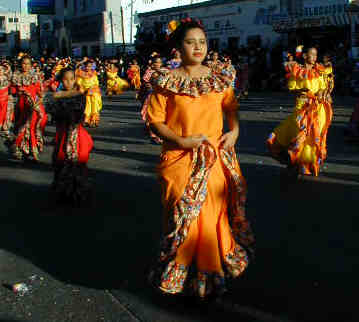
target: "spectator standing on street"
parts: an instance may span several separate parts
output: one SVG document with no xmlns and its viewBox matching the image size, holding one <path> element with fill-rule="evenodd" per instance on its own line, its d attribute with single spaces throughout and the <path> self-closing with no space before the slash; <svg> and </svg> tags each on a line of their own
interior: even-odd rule
<svg viewBox="0 0 359 322">
<path fill-rule="evenodd" d="M 299 174 L 318 176 L 321 167 L 327 156 L 327 152 L 326 141 L 328 129 L 332 120 L 332 107 L 330 95 L 331 90 L 325 80 L 325 76 L 333 72 L 331 67 L 325 67 L 317 62 L 317 48 L 309 48 L 304 54 L 304 66 L 294 61 L 287 65 L 288 89 L 297 93 L 295 109 L 292 114 L 276 128 L 267 141 L 268 148 L 274 158 L 287 165 L 291 175 L 296 176 Z"/>
<path fill-rule="evenodd" d="M 248 265 L 250 256 L 253 252 L 254 239 L 248 222 L 245 217 L 246 183 L 239 166 L 234 148 L 239 135 L 238 106 L 232 84 L 235 75 L 225 75 L 207 67 L 202 64 L 207 55 L 207 38 L 201 22 L 188 18 L 183 20 L 169 38 L 170 43 L 180 51 L 182 60 L 181 67 L 164 73 L 157 78 L 155 90 L 151 97 L 148 110 L 148 120 L 155 132 L 164 140 L 160 163 L 158 168 L 162 191 L 162 198 L 164 211 L 163 226 L 163 237 L 158 264 L 149 276 L 153 284 L 166 294 L 178 294 L 190 290 L 203 299 L 210 294 L 220 296 L 226 291 L 225 276 L 240 277 Z M 229 132 L 223 134 L 223 113 L 228 121 Z"/>
</svg>

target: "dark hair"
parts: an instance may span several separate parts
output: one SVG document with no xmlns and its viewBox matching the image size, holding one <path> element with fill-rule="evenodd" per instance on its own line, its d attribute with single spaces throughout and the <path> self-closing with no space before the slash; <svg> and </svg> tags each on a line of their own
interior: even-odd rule
<svg viewBox="0 0 359 322">
<path fill-rule="evenodd" d="M 27 59 L 31 61 L 29 62 L 32 62 L 32 58 L 28 55 L 27 54 L 23 56 L 22 56 L 20 60 L 20 64 L 22 64 L 24 61 L 25 60 Z"/>
<path fill-rule="evenodd" d="M 181 45 L 187 34 L 189 30 L 194 29 L 201 29 L 205 34 L 205 30 L 202 24 L 199 20 L 195 20 L 188 18 L 187 19 L 187 20 L 181 22 L 180 24 L 175 31 L 170 34 L 169 39 L 169 44 L 170 44 L 169 48 L 173 48 L 180 49 Z"/>
<path fill-rule="evenodd" d="M 158 59 L 161 59 L 162 60 L 161 56 L 158 54 L 157 54 L 152 57 L 149 58 L 153 61 L 151 62 L 153 62 Z"/>
<path fill-rule="evenodd" d="M 75 74 L 75 70 L 70 67 L 66 67 L 64 68 L 59 72 L 58 79 L 59 80 L 61 81 L 66 73 L 69 72 L 71 72 Z"/>
</svg>

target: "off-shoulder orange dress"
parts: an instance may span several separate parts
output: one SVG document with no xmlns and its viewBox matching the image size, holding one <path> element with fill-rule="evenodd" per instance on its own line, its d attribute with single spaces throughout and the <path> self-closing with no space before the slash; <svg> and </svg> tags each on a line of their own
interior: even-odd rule
<svg viewBox="0 0 359 322">
<path fill-rule="evenodd" d="M 164 123 L 176 134 L 183 137 L 201 134 L 208 136 L 208 141 L 197 149 L 189 150 L 173 149 L 164 141 L 158 172 L 162 191 L 162 200 L 164 211 L 163 232 L 164 232 L 158 264 L 150 276 L 155 286 L 165 293 L 177 294 L 190 290 L 203 297 L 213 292 L 222 293 L 225 289 L 225 276 L 237 277 L 242 274 L 248 264 L 249 255 L 253 253 L 254 238 L 249 224 L 245 216 L 246 184 L 234 150 L 224 150 L 219 144 L 219 140 L 223 133 L 223 112 L 237 110 L 238 106 L 231 84 L 231 78 L 211 73 L 206 77 L 196 79 L 179 76 L 175 70 L 159 76 L 156 82 L 157 87 L 151 95 L 148 110 L 148 123 Z"/>
</svg>

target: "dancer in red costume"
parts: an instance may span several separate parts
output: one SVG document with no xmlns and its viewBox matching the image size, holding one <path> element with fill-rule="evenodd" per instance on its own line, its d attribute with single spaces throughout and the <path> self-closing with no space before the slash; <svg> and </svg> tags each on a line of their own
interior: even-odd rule
<svg viewBox="0 0 359 322">
<path fill-rule="evenodd" d="M 64 68 L 60 74 L 61 86 L 62 90 L 55 93 L 49 92 L 45 95 L 44 102 L 47 109 L 52 111 L 56 121 L 56 141 L 53 156 L 54 180 L 52 186 L 58 201 L 70 202 L 77 205 L 85 202 L 89 200 L 91 189 L 88 179 L 87 166 L 89 155 L 93 147 L 93 140 L 86 130 L 82 125 L 86 103 L 85 92 L 76 88 L 75 72 L 70 68 Z"/>
<path fill-rule="evenodd" d="M 40 152 L 42 152 L 44 143 L 44 131 L 47 121 L 47 116 L 42 101 L 42 92 L 41 77 L 32 69 L 31 58 L 28 56 L 23 56 L 21 60 L 21 70 L 15 72 L 12 77 L 12 94 L 18 96 L 18 102 L 16 106 L 15 133 L 15 137 L 11 139 L 7 142 L 14 157 L 18 159 L 31 158 L 35 161 L 38 161 Z"/>
<path fill-rule="evenodd" d="M 12 74 L 10 65 L 6 62 L 2 62 L 0 65 L 0 135 L 8 139 L 10 136 L 10 130 L 12 129 L 14 118 L 14 107 L 13 96 L 9 95 L 9 91 L 11 79 Z"/>
</svg>

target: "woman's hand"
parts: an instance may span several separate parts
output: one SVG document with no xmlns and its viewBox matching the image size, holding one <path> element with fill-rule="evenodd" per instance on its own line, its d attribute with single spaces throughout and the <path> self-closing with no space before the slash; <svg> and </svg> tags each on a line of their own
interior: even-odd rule
<svg viewBox="0 0 359 322">
<path fill-rule="evenodd" d="M 227 150 L 233 148 L 235 145 L 239 135 L 237 131 L 231 131 L 226 133 L 221 137 L 219 142 L 222 147 Z"/>
<path fill-rule="evenodd" d="M 178 140 L 178 146 L 182 149 L 195 149 L 199 148 L 202 143 L 208 140 L 207 137 L 201 134 L 202 135 L 197 135 L 185 137 L 183 139 L 183 137 Z"/>
</svg>

